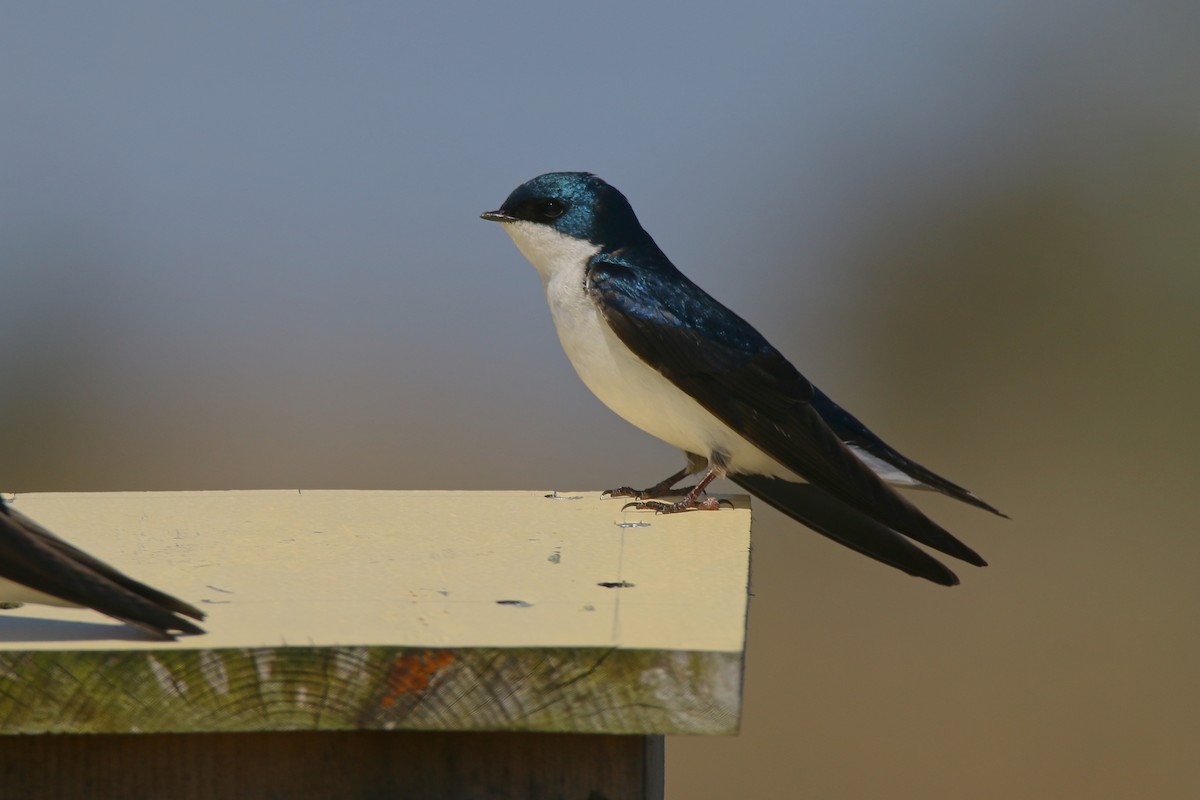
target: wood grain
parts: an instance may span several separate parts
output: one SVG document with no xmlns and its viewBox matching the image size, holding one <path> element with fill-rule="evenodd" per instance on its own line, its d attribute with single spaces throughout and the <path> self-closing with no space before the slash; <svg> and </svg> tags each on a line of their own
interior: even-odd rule
<svg viewBox="0 0 1200 800">
<path fill-rule="evenodd" d="M 734 734 L 739 721 L 748 572 L 749 512 L 745 498 L 735 498 L 737 509 L 669 516 L 620 512 L 621 503 L 582 493 L 556 501 L 534 492 L 325 492 L 257 491 L 28 495 L 17 497 L 19 508 L 84 549 L 209 611 L 208 634 L 165 643 L 142 639 L 136 631 L 87 610 L 31 606 L 0 612 L 0 727 L 6 733 L 238 732 L 260 730 L 500 730 L 625 734 Z"/>
</svg>

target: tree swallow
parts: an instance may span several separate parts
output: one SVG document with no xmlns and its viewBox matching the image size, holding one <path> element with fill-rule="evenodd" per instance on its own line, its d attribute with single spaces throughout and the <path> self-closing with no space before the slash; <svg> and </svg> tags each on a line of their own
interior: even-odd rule
<svg viewBox="0 0 1200 800">
<path fill-rule="evenodd" d="M 136 627 L 158 638 L 174 640 L 173 632 L 201 635 L 205 631 L 179 615 L 203 621 L 204 613 L 183 601 L 134 580 L 107 564 L 64 541 L 29 518 L 0 502 L 0 600 L 68 607 L 88 607 Z"/>
<path fill-rule="evenodd" d="M 688 465 L 655 486 L 639 491 L 624 487 L 605 494 L 637 498 L 629 506 L 666 513 L 720 507 L 702 494 L 713 478 L 726 477 L 785 514 L 828 537 L 877 560 L 942 585 L 958 584 L 957 575 L 908 539 L 980 567 L 987 563 L 888 485 L 935 490 L 998 515 L 1005 515 L 964 489 L 901 455 L 809 382 L 759 332 L 680 273 L 642 227 L 624 194 L 592 174 L 563 172 L 537 176 L 514 190 L 499 209 L 482 214 L 482 219 L 499 222 L 540 275 L 559 340 L 580 378 L 601 401 L 631 424 L 684 451 Z M 671 489 L 688 475 L 703 473 L 695 486 Z M 683 494 L 676 503 L 656 502 L 650 498 Z"/>
</svg>

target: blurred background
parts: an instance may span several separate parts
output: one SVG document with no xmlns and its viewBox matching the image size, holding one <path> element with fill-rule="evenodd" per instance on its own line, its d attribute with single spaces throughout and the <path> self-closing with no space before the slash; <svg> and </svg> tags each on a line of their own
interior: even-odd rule
<svg viewBox="0 0 1200 800">
<path fill-rule="evenodd" d="M 1200 6 L 1176 3 L 694 3 L 684 12 L 638 3 L 591 4 L 6 3 L 0 36 L 0 396 L 2 489 L 25 492 L 233 488 L 584 489 L 654 482 L 679 466 L 679 455 L 612 416 L 577 380 L 556 341 L 535 273 L 499 228 L 477 219 L 523 180 L 552 169 L 593 170 L 624 190 L 661 246 L 688 275 L 759 327 L 807 375 L 897 447 L 1010 513 L 1008 522 L 938 497 L 919 497 L 925 509 L 992 562 L 947 591 L 866 560 L 757 507 L 744 726 L 740 738 L 668 740 L 669 797 L 1188 798 L 1200 796 L 1197 488 L 1200 387 Z"/>
</svg>

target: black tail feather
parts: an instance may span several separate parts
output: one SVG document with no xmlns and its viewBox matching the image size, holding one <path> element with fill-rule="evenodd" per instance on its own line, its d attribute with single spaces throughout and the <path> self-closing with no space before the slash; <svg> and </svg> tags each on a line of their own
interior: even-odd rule
<svg viewBox="0 0 1200 800">
<path fill-rule="evenodd" d="M 955 573 L 899 533 L 857 510 L 830 494 L 812 485 L 759 475 L 734 474 L 728 476 L 732 481 L 791 518 L 856 551 L 915 576 L 946 586 L 956 585 L 959 581 Z"/>
<path fill-rule="evenodd" d="M 201 635 L 205 631 L 182 616 L 203 621 L 205 614 L 190 604 L 139 582 L 58 537 L 34 521 L 10 508 L 0 506 L 0 567 L 5 577 L 37 591 L 80 606 L 89 607 L 165 639 L 174 639 L 172 632 Z"/>
</svg>

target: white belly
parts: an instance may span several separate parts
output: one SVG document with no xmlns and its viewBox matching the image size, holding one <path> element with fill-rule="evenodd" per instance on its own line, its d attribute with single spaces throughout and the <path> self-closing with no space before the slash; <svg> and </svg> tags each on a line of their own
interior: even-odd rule
<svg viewBox="0 0 1200 800">
<path fill-rule="evenodd" d="M 594 303 L 585 292 L 582 262 L 576 270 L 559 270 L 546 284 L 547 299 L 560 341 L 574 368 L 587 387 L 615 413 L 642 430 L 682 450 L 708 457 L 715 453 L 723 454 L 730 472 L 760 473 L 797 478 L 729 428 L 657 371 L 648 366 L 622 343 L 609 326 Z"/>
<path fill-rule="evenodd" d="M 609 408 L 636 427 L 680 449 L 709 458 L 715 453 L 723 454 L 729 472 L 768 475 L 799 481 L 803 480 L 741 437 L 655 370 L 646 365 L 619 340 L 585 292 L 585 266 L 600 250 L 599 246 L 560 233 L 546 226 L 517 220 L 503 226 L 523 253 L 539 272 L 561 344 L 582 381 Z M 920 485 L 916 480 L 870 454 L 852 447 L 853 452 L 886 480 L 901 485 Z"/>
<path fill-rule="evenodd" d="M 633 354 L 613 332 L 585 290 L 585 266 L 600 248 L 588 242 L 566 236 L 542 225 L 518 221 L 505 224 L 505 229 L 542 278 L 550 311 L 561 343 L 574 368 L 587 387 L 615 413 L 642 430 L 682 450 L 708 458 L 720 452 L 730 472 L 772 475 L 800 480 L 725 425 L 684 392 Z"/>
</svg>

